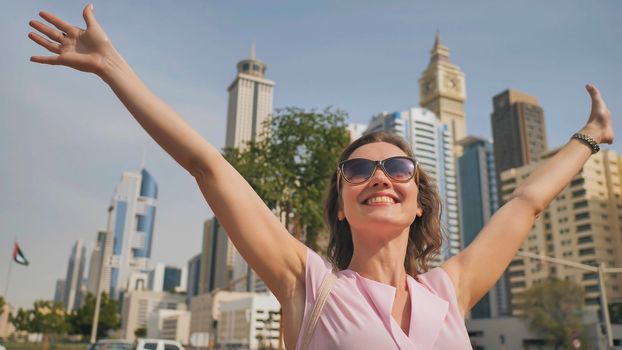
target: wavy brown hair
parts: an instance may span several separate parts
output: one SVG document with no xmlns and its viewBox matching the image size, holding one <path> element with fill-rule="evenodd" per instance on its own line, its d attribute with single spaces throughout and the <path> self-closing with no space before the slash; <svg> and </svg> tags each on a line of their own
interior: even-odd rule
<svg viewBox="0 0 622 350">
<path fill-rule="evenodd" d="M 442 206 L 434 180 L 418 166 L 414 180 L 419 189 L 418 204 L 423 209 L 423 215 L 416 218 L 410 226 L 409 236 L 404 264 L 407 273 L 415 278 L 418 273 L 428 271 L 431 258 L 438 254 L 443 240 L 441 229 L 441 219 Z M 328 258 L 339 270 L 348 269 L 353 253 L 353 244 L 351 228 L 347 220 L 338 220 L 338 212 L 341 207 L 341 188 L 337 190 L 337 167 L 335 167 L 325 198 L 324 213 L 325 222 L 329 230 L 330 237 L 327 252 Z M 340 155 L 338 163 L 348 159 L 357 148 L 370 143 L 385 142 L 397 146 L 409 156 L 414 157 L 414 153 L 408 144 L 402 137 L 381 131 L 365 135 L 350 144 Z"/>
</svg>

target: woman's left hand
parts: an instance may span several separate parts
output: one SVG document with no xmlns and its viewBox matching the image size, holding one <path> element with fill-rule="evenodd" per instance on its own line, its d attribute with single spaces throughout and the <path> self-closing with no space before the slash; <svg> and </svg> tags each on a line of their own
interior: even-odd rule
<svg viewBox="0 0 622 350">
<path fill-rule="evenodd" d="M 591 112 L 585 127 L 579 132 L 587 134 L 593 138 L 598 144 L 602 143 L 611 144 L 615 137 L 612 125 L 612 118 L 611 113 L 607 107 L 598 89 L 592 84 L 586 85 L 586 89 L 590 95 L 591 99 Z"/>
</svg>

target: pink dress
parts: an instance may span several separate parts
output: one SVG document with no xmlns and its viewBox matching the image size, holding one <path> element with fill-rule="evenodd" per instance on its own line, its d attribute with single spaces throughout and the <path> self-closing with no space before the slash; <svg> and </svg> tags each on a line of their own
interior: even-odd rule
<svg viewBox="0 0 622 350">
<path fill-rule="evenodd" d="M 309 349 L 414 349 L 418 350 L 439 349 L 472 349 L 464 321 L 460 313 L 454 287 L 447 273 L 442 268 L 438 267 L 418 276 L 420 283 L 408 275 L 407 282 L 411 300 L 411 316 L 409 333 L 405 334 L 391 314 L 393 300 L 395 295 L 395 287 L 362 277 L 358 273 L 348 269 L 337 272 L 337 279 L 325 304 L 310 343 Z M 331 264 L 312 250 L 307 248 L 306 275 L 306 299 L 303 326 L 307 324 L 322 282 L 331 269 Z M 300 330 L 296 349 L 300 349 L 304 331 Z"/>
</svg>

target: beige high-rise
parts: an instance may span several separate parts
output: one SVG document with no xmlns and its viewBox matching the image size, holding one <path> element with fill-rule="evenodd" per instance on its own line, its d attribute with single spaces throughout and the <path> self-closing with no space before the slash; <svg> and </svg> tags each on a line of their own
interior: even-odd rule
<svg viewBox="0 0 622 350">
<path fill-rule="evenodd" d="M 591 157 L 580 172 L 573 178 L 571 182 L 550 204 L 536 221 L 521 249 L 525 251 L 594 266 L 604 261 L 608 267 L 622 267 L 622 197 L 622 157 L 610 150 L 603 150 Z M 513 309 L 515 316 L 521 313 L 517 293 L 550 276 L 575 281 L 584 287 L 586 308 L 599 308 L 599 291 L 597 273 L 534 259 L 516 256 L 510 264 L 509 270 Z M 507 200 L 516 187 L 538 166 L 537 162 L 522 167 L 508 170 L 501 174 L 502 195 Z M 622 300 L 622 274 L 609 274 L 605 282 L 607 295 L 610 302 Z M 554 154 L 556 150 L 545 155 L 545 159 Z"/>
<path fill-rule="evenodd" d="M 458 145 L 457 141 L 467 136 L 464 106 L 466 99 L 466 95 L 465 76 L 458 66 L 452 63 L 449 57 L 449 50 L 441 41 L 440 34 L 437 32 L 434 45 L 430 52 L 431 58 L 428 66 L 419 80 L 420 94 L 420 106 L 431 111 L 439 117 L 442 122 L 448 124 L 454 145 Z"/>
<path fill-rule="evenodd" d="M 267 67 L 265 63 L 255 59 L 255 50 L 253 43 L 250 59 L 240 61 L 237 65 L 237 69 L 238 73 L 235 79 L 228 88 L 229 95 L 225 147 L 231 147 L 242 148 L 247 141 L 257 141 L 262 131 L 263 123 L 270 118 L 272 111 L 274 81 L 268 80 L 264 78 Z"/>
</svg>

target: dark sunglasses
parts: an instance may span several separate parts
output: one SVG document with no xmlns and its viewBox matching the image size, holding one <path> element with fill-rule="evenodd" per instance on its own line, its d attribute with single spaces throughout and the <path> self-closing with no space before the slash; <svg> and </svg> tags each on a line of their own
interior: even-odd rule
<svg viewBox="0 0 622 350">
<path fill-rule="evenodd" d="M 378 161 L 360 158 L 351 159 L 343 161 L 338 164 L 337 175 L 337 188 L 339 191 L 339 177 L 343 177 L 344 180 L 352 184 L 361 184 L 369 180 L 373 175 L 378 167 L 393 181 L 398 182 L 407 182 L 415 176 L 417 167 L 417 161 L 413 158 L 405 156 L 397 156 Z"/>
</svg>

